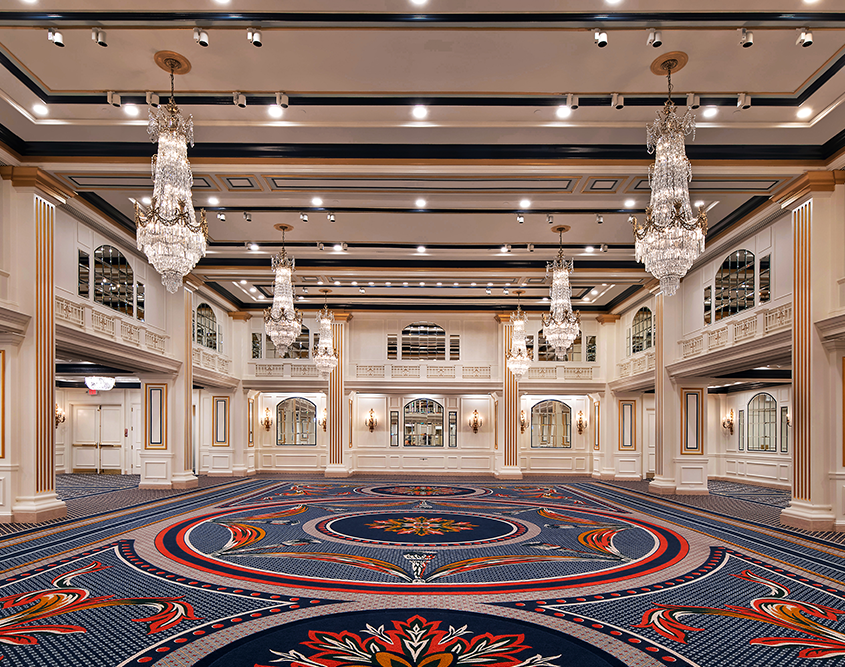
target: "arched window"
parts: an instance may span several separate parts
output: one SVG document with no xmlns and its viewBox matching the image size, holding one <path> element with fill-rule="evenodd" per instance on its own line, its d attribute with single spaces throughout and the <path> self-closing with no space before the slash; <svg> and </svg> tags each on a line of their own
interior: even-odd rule
<svg viewBox="0 0 845 667">
<path fill-rule="evenodd" d="M 560 400 L 546 400 L 534 405 L 531 412 L 531 448 L 571 448 L 571 408 Z"/>
<path fill-rule="evenodd" d="M 405 327 L 402 331 L 402 359 L 411 360 L 415 359 L 424 360 L 446 360 L 446 334 L 444 329 L 437 324 L 426 322 L 416 322 Z"/>
<path fill-rule="evenodd" d="M 442 405 L 431 399 L 416 399 L 406 404 L 404 408 L 404 430 L 405 435 L 404 444 L 410 447 L 444 447 L 444 410 Z"/>
<path fill-rule="evenodd" d="M 316 445 L 316 405 L 307 399 L 298 397 L 286 399 L 278 403 L 276 407 L 276 445 Z"/>
<path fill-rule="evenodd" d="M 93 262 L 94 274 L 94 301 L 131 317 L 134 315 L 134 273 L 127 259 L 117 248 L 107 245 L 102 245 L 95 250 Z"/>
<path fill-rule="evenodd" d="M 208 347 L 213 350 L 217 350 L 217 324 L 216 317 L 211 307 L 207 303 L 202 303 L 197 307 L 195 323 L 196 331 L 196 342 L 202 346 Z"/>
<path fill-rule="evenodd" d="M 633 354 L 651 348 L 653 344 L 653 319 L 651 310 L 647 307 L 643 307 L 635 314 L 632 325 L 631 332 L 631 354 Z"/>
<path fill-rule="evenodd" d="M 283 358 L 300 359 L 309 359 L 310 343 L 310 330 L 303 324 L 299 335 L 286 351 Z"/>
<path fill-rule="evenodd" d="M 724 261 L 715 278 L 714 320 L 718 321 L 754 306 L 755 278 L 755 255 L 747 250 L 741 249 L 730 254 Z"/>
<path fill-rule="evenodd" d="M 747 427 L 748 431 L 747 446 L 748 451 L 766 451 L 773 452 L 777 451 L 776 442 L 777 418 L 777 400 L 768 393 L 757 393 L 748 404 L 748 420 Z"/>
</svg>

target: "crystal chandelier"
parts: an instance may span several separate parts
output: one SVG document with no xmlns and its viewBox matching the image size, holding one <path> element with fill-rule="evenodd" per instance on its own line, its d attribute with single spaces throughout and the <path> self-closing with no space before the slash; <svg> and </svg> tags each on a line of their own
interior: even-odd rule
<svg viewBox="0 0 845 667">
<path fill-rule="evenodd" d="M 513 326 L 512 336 L 511 349 L 507 354 L 507 366 L 511 373 L 519 380 L 527 371 L 531 364 L 531 359 L 527 350 L 526 341 L 525 325 L 527 320 L 527 316 L 521 309 L 519 302 L 519 297 L 525 292 L 522 290 L 515 290 L 518 297 L 518 307 L 516 312 L 511 315 L 511 322 Z"/>
<path fill-rule="evenodd" d="M 116 379 L 111 377 L 97 376 L 87 376 L 85 379 L 85 383 L 89 390 L 98 391 L 108 391 L 114 388 Z"/>
<path fill-rule="evenodd" d="M 276 347 L 277 355 L 283 355 L 300 334 L 302 326 L 302 314 L 294 310 L 292 276 L 294 268 L 294 259 L 287 257 L 284 245 L 284 233 L 286 228 L 282 226 L 282 250 L 272 257 L 272 268 L 275 273 L 274 290 L 274 296 L 272 306 L 264 310 L 265 331 Z"/>
<path fill-rule="evenodd" d="M 562 243 L 563 228 L 558 228 L 560 239 L 559 251 L 556 259 L 552 262 L 547 264 L 547 276 L 551 273 L 552 277 L 550 313 L 543 314 L 543 334 L 547 342 L 554 347 L 556 359 L 562 359 L 580 333 L 580 312 L 574 313 L 571 304 L 571 291 L 569 276 L 573 269 L 574 265 L 573 261 L 565 259 Z"/>
<path fill-rule="evenodd" d="M 168 104 L 157 108 L 151 107 L 148 132 L 152 141 L 158 143 L 158 151 L 151 161 L 154 187 L 149 207 L 145 211 L 135 202 L 135 215 L 138 248 L 145 252 L 150 262 L 161 275 L 163 284 L 170 293 L 175 293 L 182 284 L 182 280 L 205 254 L 208 231 L 204 210 L 200 211 L 199 221 L 193 208 L 191 189 L 193 179 L 190 164 L 187 158 L 187 144 L 193 145 L 193 129 L 192 116 L 184 117 L 174 101 L 174 70 L 182 64 L 178 60 L 172 59 L 164 62 L 170 67 L 171 83 L 171 94 Z"/>
<path fill-rule="evenodd" d="M 327 294 L 332 291 L 328 289 L 321 289 L 325 299 L 324 308 L 318 313 L 319 331 L 319 339 L 317 347 L 313 349 L 312 354 L 315 364 L 322 379 L 327 380 L 338 364 L 338 358 L 333 345 L 333 335 L 332 326 L 334 318 L 333 313 L 328 309 L 327 302 Z"/>
<path fill-rule="evenodd" d="M 655 163 L 649 167 L 651 198 L 644 223 L 640 224 L 635 217 L 631 218 L 635 239 L 636 260 L 643 262 L 647 271 L 659 280 L 664 295 L 671 296 L 677 291 L 681 280 L 704 249 L 707 229 L 707 216 L 702 207 L 694 217 L 690 203 L 688 184 L 692 178 L 692 169 L 685 152 L 685 135 L 692 134 L 694 140 L 695 118 L 689 108 L 682 118 L 678 116 L 671 98 L 672 90 L 671 71 L 679 65 L 678 60 L 670 58 L 659 65 L 667 74 L 669 97 L 654 123 L 647 127 L 647 146 L 650 153 L 655 153 Z"/>
</svg>

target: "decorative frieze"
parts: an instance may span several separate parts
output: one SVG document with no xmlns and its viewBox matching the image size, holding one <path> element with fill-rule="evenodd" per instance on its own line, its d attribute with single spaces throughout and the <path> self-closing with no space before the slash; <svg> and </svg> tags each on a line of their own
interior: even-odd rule
<svg viewBox="0 0 845 667">
<path fill-rule="evenodd" d="M 139 347 L 141 343 L 141 328 L 125 321 L 121 320 L 120 325 L 121 337 L 123 341 Z"/>
<path fill-rule="evenodd" d="M 284 364 L 255 364 L 255 373 L 256 377 L 282 377 L 284 374 Z"/>
<path fill-rule="evenodd" d="M 491 366 L 462 366 L 462 377 L 465 379 L 491 379 Z"/>
<path fill-rule="evenodd" d="M 308 364 L 310 365 L 292 365 L 291 370 L 291 376 L 301 378 L 310 378 L 318 376 L 318 371 L 315 365 Z"/>
<path fill-rule="evenodd" d="M 700 335 L 693 338 L 681 341 L 683 359 L 701 354 L 704 350 L 704 335 Z"/>
<path fill-rule="evenodd" d="M 165 354 L 165 349 L 167 336 L 160 335 L 154 332 L 147 330 L 145 333 L 145 343 L 147 348 L 161 354 Z"/>
<path fill-rule="evenodd" d="M 116 318 L 108 316 L 95 310 L 92 313 L 92 329 L 97 332 L 113 338 L 115 335 L 115 322 Z"/>
<path fill-rule="evenodd" d="M 356 370 L 356 376 L 359 378 L 385 378 L 385 365 L 357 365 Z"/>
<path fill-rule="evenodd" d="M 56 296 L 55 302 L 56 306 L 55 313 L 57 318 L 73 324 L 84 329 L 84 306 Z"/>
<path fill-rule="evenodd" d="M 792 302 L 781 306 L 765 313 L 765 333 L 769 333 L 781 329 L 792 326 L 793 314 L 793 309 Z"/>
<path fill-rule="evenodd" d="M 710 350 L 720 349 L 728 344 L 728 327 L 726 326 L 709 332 L 709 337 L 708 341 Z"/>
<path fill-rule="evenodd" d="M 755 316 L 734 323 L 734 342 L 738 342 L 755 337 L 757 332 L 757 317 Z"/>
<path fill-rule="evenodd" d="M 557 369 L 554 367 L 531 367 L 528 372 L 528 379 L 532 379 L 553 380 L 557 379 Z"/>
<path fill-rule="evenodd" d="M 426 368 L 426 376 L 429 378 L 456 378 L 455 366 L 450 366 L 446 367 L 442 366 L 430 366 Z"/>
<path fill-rule="evenodd" d="M 594 368 L 590 366 L 591 367 L 563 367 L 563 379 L 568 380 L 591 381 L 593 378 L 593 372 Z"/>
<path fill-rule="evenodd" d="M 420 378 L 420 366 L 401 366 L 393 365 L 391 368 L 391 377 L 396 378 Z"/>
</svg>

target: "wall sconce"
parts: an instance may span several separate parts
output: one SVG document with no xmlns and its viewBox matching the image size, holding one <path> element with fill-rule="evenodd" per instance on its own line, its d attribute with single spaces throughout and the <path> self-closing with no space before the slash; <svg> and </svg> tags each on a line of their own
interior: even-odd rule
<svg viewBox="0 0 845 667">
<path fill-rule="evenodd" d="M 575 425 L 579 435 L 581 435 L 586 427 L 587 424 L 582 411 L 579 411 L 576 421 Z"/>
<path fill-rule="evenodd" d="M 322 413 L 322 415 L 318 423 L 322 428 L 324 432 L 327 430 L 327 408 L 323 408 Z"/>
<path fill-rule="evenodd" d="M 733 409 L 731 409 L 729 415 L 725 417 L 725 418 L 722 422 L 722 426 L 724 429 L 729 431 L 730 435 L 734 435 L 734 414 Z"/>
<path fill-rule="evenodd" d="M 55 423 L 56 427 L 65 422 L 66 420 L 66 414 L 63 408 L 57 403 L 55 405 Z"/>
<path fill-rule="evenodd" d="M 786 421 L 787 427 L 791 427 L 791 416 L 788 412 L 786 415 Z"/>
<path fill-rule="evenodd" d="M 272 417 L 270 408 L 265 408 L 265 412 L 264 416 L 260 422 L 260 425 L 263 426 L 266 431 L 270 431 L 272 424 Z"/>
<path fill-rule="evenodd" d="M 374 409 L 370 409 L 368 417 L 365 421 L 365 425 L 369 430 L 372 433 L 377 425 L 377 420 L 374 413 Z"/>
<path fill-rule="evenodd" d="M 521 433 L 524 433 L 528 426 L 528 419 L 525 410 L 521 410 L 520 417 L 520 423 Z"/>
<path fill-rule="evenodd" d="M 469 425 L 473 432 L 473 433 L 477 433 L 481 427 L 483 422 L 479 416 L 477 409 L 475 410 L 472 417 L 469 421 Z"/>
</svg>

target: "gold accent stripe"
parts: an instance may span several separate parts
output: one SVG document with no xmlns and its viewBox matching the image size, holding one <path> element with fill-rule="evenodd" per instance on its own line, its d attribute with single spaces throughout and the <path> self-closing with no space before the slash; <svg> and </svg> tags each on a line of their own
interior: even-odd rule
<svg viewBox="0 0 845 667">
<path fill-rule="evenodd" d="M 54 206 L 37 196 L 34 201 L 36 233 L 36 298 L 35 321 L 36 343 L 36 493 L 51 492 L 55 487 L 55 407 L 55 341 L 53 269 L 54 263 L 53 233 L 54 223 Z"/>
<path fill-rule="evenodd" d="M 185 414 L 183 454 L 184 458 L 183 472 L 194 471 L 192 431 L 193 423 L 193 349 L 193 306 L 191 293 L 183 290 L 185 329 L 185 339 L 186 349 L 184 367 L 185 379 Z M 229 416 L 227 413 L 227 421 Z"/>
<path fill-rule="evenodd" d="M 517 387 L 518 381 L 508 368 L 506 355 L 503 360 L 504 372 L 504 448 L 504 463 L 506 467 L 516 467 L 518 463 L 517 416 Z M 504 347 L 505 355 L 511 347 L 513 332 L 513 324 L 506 324 L 504 330 Z"/>
<path fill-rule="evenodd" d="M 343 401 L 343 323 L 333 322 L 332 327 L 334 348 L 338 358 L 338 365 L 329 378 L 329 395 L 328 400 L 330 408 L 328 416 L 330 437 L 329 448 L 329 465 L 342 465 L 343 437 L 343 421 L 342 417 Z"/>
<path fill-rule="evenodd" d="M 793 497 L 810 503 L 812 494 L 810 449 L 812 440 L 812 418 L 810 412 L 810 395 L 812 388 L 812 379 L 810 359 L 811 323 L 811 279 L 810 270 L 811 262 L 810 229 L 812 218 L 812 200 L 793 210 L 794 295 L 793 344 L 794 366 L 794 401 L 795 405 L 794 430 Z"/>
<path fill-rule="evenodd" d="M 655 430 L 655 474 L 661 478 L 664 474 L 664 441 L 663 428 L 665 404 L 664 391 L 664 365 L 663 361 L 664 353 L 664 298 L 661 294 L 655 297 L 656 307 L 656 317 L 657 323 L 655 361 L 655 412 L 657 423 Z"/>
</svg>

